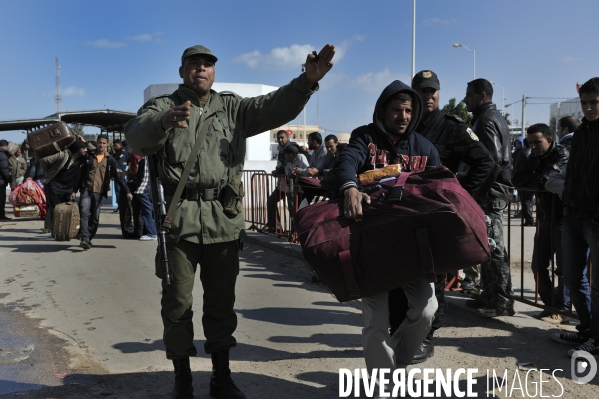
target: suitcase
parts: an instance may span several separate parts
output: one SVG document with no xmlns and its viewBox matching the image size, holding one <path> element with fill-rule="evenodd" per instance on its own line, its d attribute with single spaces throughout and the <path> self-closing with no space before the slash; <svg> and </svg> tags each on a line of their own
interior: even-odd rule
<svg viewBox="0 0 599 399">
<path fill-rule="evenodd" d="M 56 241 L 68 241 L 77 237 L 79 233 L 80 225 L 80 217 L 79 208 L 77 204 L 73 202 L 67 202 L 58 205 L 54 208 L 52 226 L 52 235 Z"/>
<path fill-rule="evenodd" d="M 52 155 L 64 150 L 76 140 L 76 137 L 73 131 L 62 121 L 38 130 L 28 133 L 28 143 L 34 150 L 35 155 L 39 158 L 43 158 L 47 156 Z"/>
<path fill-rule="evenodd" d="M 36 217 L 40 215 L 40 210 L 38 206 L 36 205 L 14 205 L 13 208 L 13 213 L 15 217 Z"/>
<path fill-rule="evenodd" d="M 435 282 L 435 275 L 460 269 L 487 261 L 490 256 L 485 215 L 473 198 L 463 189 L 452 172 L 442 167 L 415 173 L 406 172 L 388 181 L 365 185 L 364 190 L 371 193 L 371 204 L 363 204 L 363 220 L 358 222 L 344 218 L 343 199 L 335 199 L 310 205 L 300 210 L 296 216 L 298 236 L 305 260 L 340 302 L 366 297 L 385 292 L 420 278 Z"/>
</svg>

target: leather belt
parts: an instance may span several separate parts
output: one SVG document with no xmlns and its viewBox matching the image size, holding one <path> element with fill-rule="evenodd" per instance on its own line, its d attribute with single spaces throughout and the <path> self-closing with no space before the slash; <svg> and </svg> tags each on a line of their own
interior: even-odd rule
<svg viewBox="0 0 599 399">
<path fill-rule="evenodd" d="M 202 190 L 198 188 L 193 188 L 185 187 L 181 195 L 181 199 L 184 199 L 190 201 L 198 201 L 201 197 L 203 201 L 214 201 L 218 200 L 220 191 L 219 187 L 215 188 L 206 189 Z M 164 185 L 163 188 L 165 195 L 173 196 L 176 190 L 176 185 Z"/>
</svg>

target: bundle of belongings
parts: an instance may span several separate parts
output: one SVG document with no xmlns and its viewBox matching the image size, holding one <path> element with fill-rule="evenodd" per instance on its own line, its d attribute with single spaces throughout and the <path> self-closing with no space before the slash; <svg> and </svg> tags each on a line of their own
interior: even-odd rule
<svg viewBox="0 0 599 399">
<path fill-rule="evenodd" d="M 46 197 L 43 189 L 34 180 L 25 180 L 23 183 L 15 187 L 11 192 L 9 196 L 9 203 L 13 205 L 13 213 L 15 217 L 33 217 L 42 216 L 42 220 L 45 213 L 43 210 L 45 210 Z"/>
<path fill-rule="evenodd" d="M 436 274 L 455 271 L 467 266 L 479 264 L 488 260 L 490 256 L 485 215 L 473 198 L 464 190 L 453 173 L 444 167 L 430 169 L 420 172 L 401 172 L 398 165 L 390 165 L 387 170 L 377 169 L 359 176 L 360 189 L 371 197 L 370 204 L 363 203 L 363 218 L 359 223 L 344 217 L 343 198 L 332 199 L 307 206 L 300 210 L 296 216 L 298 235 L 305 260 L 340 302 L 371 296 L 390 290 L 422 277 L 434 282 Z"/>
</svg>

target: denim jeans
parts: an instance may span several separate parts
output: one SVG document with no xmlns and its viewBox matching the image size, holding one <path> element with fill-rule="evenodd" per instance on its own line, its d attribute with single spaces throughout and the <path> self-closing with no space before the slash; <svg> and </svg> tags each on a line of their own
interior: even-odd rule
<svg viewBox="0 0 599 399">
<path fill-rule="evenodd" d="M 153 215 L 152 204 L 149 197 L 150 185 L 147 185 L 145 190 L 143 194 L 134 194 L 135 197 L 139 204 L 140 214 L 143 220 L 144 226 L 146 231 L 148 235 L 155 236 L 157 235 L 155 222 Z"/>
<path fill-rule="evenodd" d="M 599 263 L 599 225 L 595 224 L 590 217 L 575 214 L 574 210 L 570 209 L 568 215 L 564 216 L 562 244 L 563 257 L 562 255 L 564 281 L 569 290 L 572 303 L 580 319 L 580 324 L 575 328 L 590 338 L 599 339 L 599 273 L 595 271 L 590 291 L 587 283 L 585 287 L 586 273 L 587 247 L 590 250 L 590 259 L 595 268 Z"/>
<path fill-rule="evenodd" d="M 81 239 L 85 238 L 91 240 L 93 239 L 97 231 L 99 222 L 101 204 L 102 202 L 102 197 L 101 193 L 94 193 L 84 189 L 81 194 L 80 203 L 81 208 L 80 223 Z"/>
</svg>

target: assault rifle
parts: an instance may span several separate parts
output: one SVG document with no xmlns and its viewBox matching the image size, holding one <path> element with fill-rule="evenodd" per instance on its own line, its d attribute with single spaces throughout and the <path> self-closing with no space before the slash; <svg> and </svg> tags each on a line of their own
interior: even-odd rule
<svg viewBox="0 0 599 399">
<path fill-rule="evenodd" d="M 149 155 L 147 159 L 151 184 L 151 191 L 155 224 L 156 225 L 158 249 L 160 258 L 160 262 L 164 265 L 166 285 L 170 285 L 171 281 L 166 244 L 166 234 L 169 230 L 164 227 L 164 220 L 167 214 L 163 188 L 157 167 L 156 155 Z"/>
</svg>

